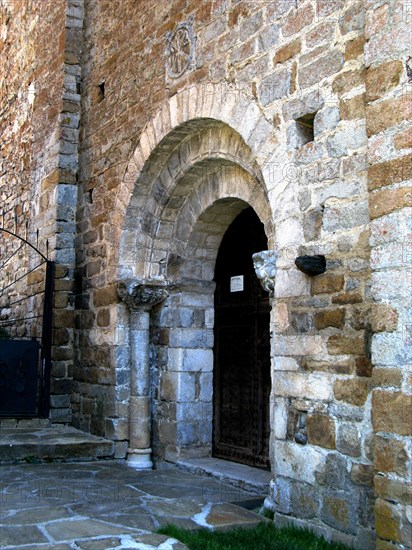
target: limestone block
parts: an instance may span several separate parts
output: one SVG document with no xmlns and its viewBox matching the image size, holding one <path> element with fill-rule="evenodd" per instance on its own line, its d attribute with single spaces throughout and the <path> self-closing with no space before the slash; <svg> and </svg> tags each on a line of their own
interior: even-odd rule
<svg viewBox="0 0 412 550">
<path fill-rule="evenodd" d="M 205 372 L 211 372 L 213 369 L 213 350 L 178 348 L 168 348 L 168 371 L 177 371 L 196 372 L 200 371 Z"/>
<path fill-rule="evenodd" d="M 165 372 L 161 378 L 161 387 L 160 385 L 161 398 L 170 401 L 187 402 L 194 401 L 196 392 L 195 387 L 195 376 L 189 373 L 181 372 Z"/>
<path fill-rule="evenodd" d="M 399 512 L 395 505 L 381 499 L 377 499 L 375 506 L 376 529 L 378 537 L 400 543 L 402 542 L 400 530 L 400 524 L 401 520 Z"/>
<path fill-rule="evenodd" d="M 271 424 L 274 428 L 274 434 L 276 439 L 280 439 L 285 440 L 287 431 L 287 411 L 288 409 L 287 400 L 283 398 L 276 398 L 272 405 L 273 416 Z"/>
<path fill-rule="evenodd" d="M 278 269 L 275 281 L 275 297 L 278 298 L 294 296 L 304 296 L 309 294 L 309 290 L 310 282 L 308 277 L 294 268 L 290 269 Z"/>
<path fill-rule="evenodd" d="M 367 224 L 369 220 L 369 211 L 368 202 L 360 200 L 349 203 L 340 203 L 333 199 L 328 199 L 325 204 L 325 207 L 323 219 L 323 229 L 327 232 L 333 232 L 342 229 L 348 229 Z"/>
<path fill-rule="evenodd" d="M 274 372 L 272 379 L 272 386 L 274 395 L 284 397 L 293 397 L 330 401 L 332 398 L 332 380 L 330 376 L 326 374 L 319 374 L 291 372 Z"/>
<path fill-rule="evenodd" d="M 198 377 L 198 386 L 199 384 L 198 398 L 202 401 L 206 402 L 210 402 L 212 398 L 213 392 L 213 376 L 212 371 L 208 373 L 201 373 Z"/>
<path fill-rule="evenodd" d="M 374 479 L 374 485 L 376 494 L 384 500 L 392 500 L 402 504 L 412 506 L 412 483 L 404 480 L 395 479 L 391 479 L 385 476 L 380 475 L 376 475 Z"/>
<path fill-rule="evenodd" d="M 262 80 L 259 86 L 259 98 L 262 105 L 266 106 L 278 99 L 280 99 L 288 95 L 290 87 L 291 76 L 289 70 L 281 68 L 276 71 Z"/>
<path fill-rule="evenodd" d="M 270 484 L 272 499 L 276 510 L 282 513 L 286 514 L 290 513 L 291 509 L 291 482 L 277 475 L 275 480 L 271 481 Z"/>
<path fill-rule="evenodd" d="M 300 366 L 298 362 L 294 359 L 290 357 L 274 357 L 273 360 L 273 370 L 278 371 L 296 371 L 300 369 Z"/>
<path fill-rule="evenodd" d="M 352 181 L 345 181 L 344 183 L 341 181 L 336 182 L 326 187 L 321 188 L 315 191 L 315 195 L 317 202 L 323 204 L 327 199 L 334 198 L 349 198 L 357 195 L 361 192 L 362 188 L 362 183 L 358 180 L 354 180 Z"/>
<path fill-rule="evenodd" d="M 348 533 L 355 534 L 357 525 L 356 501 L 343 494 L 339 495 L 334 491 L 329 491 L 324 493 L 321 514 L 322 521 L 331 526 L 341 531 Z"/>
<path fill-rule="evenodd" d="M 309 444 L 320 446 L 324 448 L 335 449 L 335 423 L 332 418 L 324 415 L 316 414 L 308 414 L 307 418 L 308 440 Z"/>
<path fill-rule="evenodd" d="M 339 124 L 336 131 L 327 140 L 327 148 L 330 156 L 335 157 L 340 157 L 348 155 L 350 151 L 358 149 L 361 147 L 366 146 L 367 140 L 365 129 L 364 122 L 360 121 L 354 122 L 348 122 Z"/>
<path fill-rule="evenodd" d="M 388 365 L 397 366 L 410 364 L 412 361 L 412 350 L 407 333 L 400 332 L 388 334 L 386 333 L 381 333 L 373 335 L 372 342 L 372 362 L 376 365 Z"/>
<path fill-rule="evenodd" d="M 338 426 L 337 438 L 337 442 L 336 446 L 339 451 L 345 455 L 357 457 L 360 456 L 361 451 L 361 447 L 360 436 L 359 431 L 355 424 L 349 423 L 343 423 Z"/>
<path fill-rule="evenodd" d="M 171 329 L 169 343 L 171 347 L 180 348 L 190 348 L 194 349 L 199 348 L 213 348 L 213 331 L 208 329 L 194 329 L 186 328 L 184 329 Z"/>
<path fill-rule="evenodd" d="M 276 355 L 293 356 L 316 355 L 322 353 L 324 349 L 323 339 L 319 336 L 302 335 L 288 336 L 279 335 L 274 339 L 273 346 L 273 353 Z"/>
<path fill-rule="evenodd" d="M 412 435 L 412 396 L 398 391 L 392 391 L 374 390 L 372 397 L 372 421 L 373 427 L 376 432 L 388 432 L 406 436 Z"/>
<path fill-rule="evenodd" d="M 320 82 L 322 79 L 332 75 L 335 73 L 339 72 L 343 65 L 343 56 L 341 52 L 337 50 L 330 50 L 327 54 L 317 58 L 316 60 L 309 64 L 305 65 L 305 70 L 301 70 L 299 74 L 299 85 L 304 88 L 308 87 Z"/>
<path fill-rule="evenodd" d="M 314 120 L 314 135 L 317 136 L 326 131 L 330 131 L 334 129 L 338 124 L 340 120 L 340 113 L 338 108 L 336 107 L 327 106 L 321 110 L 316 113 Z"/>
<path fill-rule="evenodd" d="M 333 389 L 335 398 L 339 401 L 343 401 L 352 405 L 360 406 L 364 405 L 368 395 L 369 389 L 369 379 L 357 377 L 352 379 L 342 380 L 337 380 L 334 382 Z"/>
<path fill-rule="evenodd" d="M 275 462 L 274 468 L 277 475 L 286 477 L 305 482 L 313 485 L 315 482 L 315 471 L 324 461 L 324 454 L 310 446 L 302 446 L 292 442 L 277 440 L 275 444 L 274 456 Z"/>
<path fill-rule="evenodd" d="M 382 473 L 392 473 L 398 476 L 404 477 L 408 475 L 408 471 L 409 461 L 405 442 L 392 438 L 375 435 L 373 439 L 374 447 L 374 466 L 376 471 Z"/>
<path fill-rule="evenodd" d="M 292 483 L 291 500 L 291 508 L 294 515 L 299 518 L 314 518 L 318 514 L 319 500 L 318 491 L 317 487 L 306 483 L 298 482 L 300 483 Z"/>
</svg>

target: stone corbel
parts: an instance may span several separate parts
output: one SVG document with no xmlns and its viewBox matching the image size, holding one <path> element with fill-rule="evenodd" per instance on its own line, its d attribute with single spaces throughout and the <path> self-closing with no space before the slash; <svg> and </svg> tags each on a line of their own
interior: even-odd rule
<svg viewBox="0 0 412 550">
<path fill-rule="evenodd" d="M 252 256 L 255 272 L 264 290 L 269 292 L 270 297 L 274 297 L 277 253 L 273 250 L 266 250 L 255 253 Z"/>
<path fill-rule="evenodd" d="M 118 286 L 118 295 L 128 306 L 131 311 L 150 310 L 155 305 L 161 302 L 167 298 L 169 294 L 164 281 L 150 281 L 144 282 L 134 279 L 127 279 L 120 282 Z"/>
<path fill-rule="evenodd" d="M 133 279 L 120 281 L 118 288 L 118 296 L 128 305 L 130 312 L 130 342 L 131 354 L 130 361 L 131 365 L 130 388 L 129 417 L 129 446 L 127 458 L 127 464 L 137 469 L 151 469 L 153 465 L 151 458 L 151 433 L 150 400 L 149 341 L 150 311 L 152 307 L 166 299 L 168 295 L 166 284 L 160 281 L 152 281 L 144 282 Z"/>
</svg>

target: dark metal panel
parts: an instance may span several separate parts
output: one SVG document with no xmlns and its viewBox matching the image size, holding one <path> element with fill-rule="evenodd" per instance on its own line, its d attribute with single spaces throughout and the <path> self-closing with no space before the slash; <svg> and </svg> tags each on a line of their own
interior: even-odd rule
<svg viewBox="0 0 412 550">
<path fill-rule="evenodd" d="M 40 344 L 36 341 L 29 341 L 0 339 L 0 416 L 14 416 L 18 417 L 25 416 L 36 416 L 37 412 L 37 405 L 38 371 L 40 355 Z"/>
</svg>

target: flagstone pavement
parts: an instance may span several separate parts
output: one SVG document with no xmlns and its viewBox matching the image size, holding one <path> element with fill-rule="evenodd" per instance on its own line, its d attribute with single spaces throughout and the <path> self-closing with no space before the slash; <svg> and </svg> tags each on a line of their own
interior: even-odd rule
<svg viewBox="0 0 412 550">
<path fill-rule="evenodd" d="M 160 527 L 171 523 L 188 528 L 207 527 L 211 529 L 223 529 L 235 526 L 253 526 L 264 519 L 260 516 L 238 505 L 257 496 L 209 477 L 195 475 L 182 471 L 171 465 L 164 465 L 159 469 L 151 471 L 136 471 L 122 463 L 107 460 L 82 463 L 51 463 L 4 465 L 0 467 L 0 549 L 5 550 L 47 550 L 74 550 L 139 549 L 184 550 L 186 546 L 172 538 L 154 533 Z"/>
</svg>

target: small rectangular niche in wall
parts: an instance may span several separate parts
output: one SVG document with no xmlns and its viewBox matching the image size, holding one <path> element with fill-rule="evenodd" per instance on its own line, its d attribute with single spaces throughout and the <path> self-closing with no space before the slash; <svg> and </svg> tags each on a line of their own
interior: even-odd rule
<svg viewBox="0 0 412 550">
<path fill-rule="evenodd" d="M 310 113 L 296 119 L 296 128 L 299 135 L 301 146 L 302 146 L 310 142 L 314 141 L 314 121 L 316 114 L 316 112 Z"/>
</svg>

